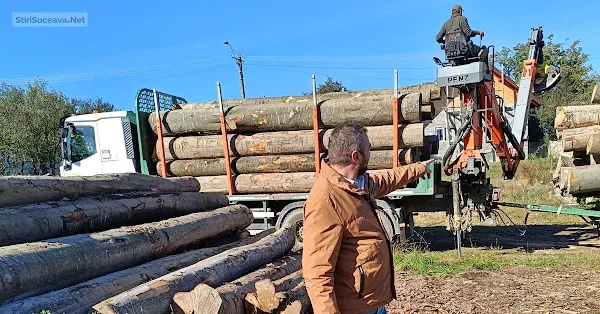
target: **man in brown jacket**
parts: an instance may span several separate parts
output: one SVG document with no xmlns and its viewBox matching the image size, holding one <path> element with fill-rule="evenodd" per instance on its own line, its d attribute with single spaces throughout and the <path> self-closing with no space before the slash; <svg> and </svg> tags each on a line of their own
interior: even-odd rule
<svg viewBox="0 0 600 314">
<path fill-rule="evenodd" d="M 328 161 L 324 162 L 319 176 L 310 193 L 305 204 L 303 216 L 303 245 L 302 270 L 308 294 L 315 314 L 336 313 L 342 314 L 385 313 L 385 305 L 395 298 L 392 255 L 390 243 L 375 211 L 375 199 L 382 197 L 416 179 L 430 174 L 426 167 L 431 161 L 418 163 L 394 169 L 370 174 L 366 173 L 370 155 L 370 144 L 366 129 L 356 123 L 345 123 L 335 128 L 331 134 L 328 147 Z"/>
</svg>

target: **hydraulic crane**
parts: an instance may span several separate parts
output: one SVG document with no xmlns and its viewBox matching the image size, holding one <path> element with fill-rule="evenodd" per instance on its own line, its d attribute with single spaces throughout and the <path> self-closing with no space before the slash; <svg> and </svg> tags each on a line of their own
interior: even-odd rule
<svg viewBox="0 0 600 314">
<path fill-rule="evenodd" d="M 443 158 L 443 169 L 452 179 L 453 207 L 453 218 L 448 221 L 449 228 L 455 232 L 459 257 L 463 230 L 468 226 L 463 222 L 470 219 L 470 214 L 474 210 L 484 217 L 488 217 L 491 210 L 496 207 L 499 200 L 499 190 L 493 187 L 486 175 L 488 164 L 482 152 L 484 140 L 492 145 L 501 164 L 504 179 L 513 179 L 520 161 L 526 157 L 523 147 L 526 136 L 529 108 L 533 93 L 543 92 L 555 86 L 560 81 L 560 71 L 553 66 L 544 65 L 543 49 L 544 45 L 542 28 L 533 28 L 528 42 L 529 46 L 528 59 L 524 60 L 512 125 L 508 122 L 503 109 L 503 100 L 495 94 L 494 81 L 491 66 L 481 56 L 470 54 L 466 35 L 460 31 L 446 35 L 445 42 L 442 46 L 444 50 L 447 62 L 443 63 L 437 58 L 433 58 L 437 64 L 443 66 L 437 70 L 437 85 L 446 89 L 448 96 L 448 90 L 452 88 L 458 91 L 460 103 L 454 102 L 446 108 L 446 116 L 451 143 Z"/>
</svg>

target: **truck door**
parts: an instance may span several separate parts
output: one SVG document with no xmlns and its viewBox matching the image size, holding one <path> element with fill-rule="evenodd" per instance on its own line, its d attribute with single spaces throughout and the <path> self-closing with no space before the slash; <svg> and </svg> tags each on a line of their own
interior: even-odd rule
<svg viewBox="0 0 600 314">
<path fill-rule="evenodd" d="M 68 160 L 65 160 L 61 169 L 61 176 L 88 176 L 102 174 L 102 165 L 99 147 L 100 147 L 97 135 L 96 123 L 86 123 L 84 124 L 78 124 L 68 129 L 67 144 L 67 150 Z"/>
</svg>

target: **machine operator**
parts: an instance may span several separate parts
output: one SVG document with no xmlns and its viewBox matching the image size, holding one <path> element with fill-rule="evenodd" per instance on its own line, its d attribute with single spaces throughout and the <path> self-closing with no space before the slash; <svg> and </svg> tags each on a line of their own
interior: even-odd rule
<svg viewBox="0 0 600 314">
<path fill-rule="evenodd" d="M 469 25 L 467 18 L 462 15 L 463 11 L 462 7 L 459 5 L 455 5 L 452 9 L 452 14 L 449 20 L 445 22 L 438 33 L 435 40 L 439 43 L 444 43 L 444 38 L 447 34 L 455 31 L 460 30 L 467 36 L 469 49 L 472 56 L 478 56 L 481 51 L 480 57 L 483 62 L 488 63 L 487 57 L 488 53 L 486 46 L 480 47 L 474 44 L 470 39 L 478 35 L 483 37 L 485 32 L 477 30 L 472 30 Z"/>
</svg>

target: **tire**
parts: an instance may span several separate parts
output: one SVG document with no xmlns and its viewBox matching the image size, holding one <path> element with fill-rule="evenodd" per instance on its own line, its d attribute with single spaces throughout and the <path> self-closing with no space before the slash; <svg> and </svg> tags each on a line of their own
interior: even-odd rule
<svg viewBox="0 0 600 314">
<path fill-rule="evenodd" d="M 292 225 L 296 227 L 296 243 L 301 245 L 303 241 L 303 212 L 301 207 L 293 210 L 287 213 L 282 222 L 280 227 L 284 227 Z"/>
<path fill-rule="evenodd" d="M 395 234 L 393 225 L 391 220 L 387 213 L 383 210 L 379 208 L 377 210 L 378 214 L 381 219 L 381 222 L 383 226 L 385 232 L 389 240 L 392 241 L 394 238 Z"/>
</svg>

